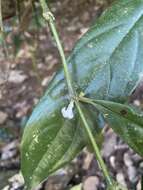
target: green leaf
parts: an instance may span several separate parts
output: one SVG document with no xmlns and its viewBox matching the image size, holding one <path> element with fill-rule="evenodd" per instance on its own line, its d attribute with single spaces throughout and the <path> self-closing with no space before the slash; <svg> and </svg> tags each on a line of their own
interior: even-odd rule
<svg viewBox="0 0 143 190">
<path fill-rule="evenodd" d="M 138 153 L 142 156 L 143 156 L 143 112 L 135 107 L 121 104 L 108 101 L 100 100 L 95 100 L 95 105 L 97 109 L 101 111 L 104 115 L 105 118 L 109 124 L 109 126 L 113 128 L 113 130 L 123 138 L 125 142 L 126 142 Z"/>
<path fill-rule="evenodd" d="M 81 127 L 82 123 L 78 115 L 74 109 L 75 118 L 69 120 L 62 117 L 61 110 L 67 103 L 66 97 L 60 97 L 60 95 L 53 91 L 49 91 L 49 96 L 44 96 L 38 105 L 35 109 L 29 121 L 28 122 L 23 135 L 21 156 L 22 158 L 22 172 L 24 176 L 26 184 L 28 189 L 31 189 L 35 187 L 44 180 L 47 176 L 71 161 L 81 150 L 85 145 L 87 143 L 87 139 L 85 134 Z M 94 109 L 92 113 L 88 107 L 82 107 L 85 115 L 89 123 L 93 130 L 94 126 L 97 126 L 96 117 L 95 117 L 96 113 Z M 96 128 L 93 132 L 95 135 L 98 134 L 101 129 Z M 94 120 L 91 118 L 96 118 Z"/>
<path fill-rule="evenodd" d="M 143 29 L 143 0 L 118 0 L 113 6 L 106 11 L 77 44 L 72 54 L 68 60 L 70 65 L 71 75 L 73 76 L 73 80 L 77 90 L 81 89 L 86 95 L 91 98 L 102 99 L 107 99 L 119 101 L 124 101 L 131 94 L 138 84 L 142 76 L 143 70 L 143 37 L 142 33 Z"/>
<path fill-rule="evenodd" d="M 73 187 L 69 190 L 82 190 L 82 184 L 79 184 L 79 185 Z"/>
<path fill-rule="evenodd" d="M 85 95 L 91 98 L 98 99 L 104 99 L 120 101 L 126 101 L 129 95 L 131 94 L 138 84 L 142 76 L 143 70 L 143 50 L 143 0 L 119 0 L 112 7 L 108 9 L 83 37 L 76 45 L 71 55 L 68 59 L 68 67 L 72 78 L 72 82 L 74 89 L 77 93 L 84 92 Z M 70 99 L 68 95 L 66 84 L 64 77 L 64 73 L 61 68 L 49 85 L 48 90 L 35 109 L 28 122 L 23 136 L 21 148 L 22 168 L 22 172 L 28 187 L 30 190 L 55 171 L 73 159 L 76 154 L 85 146 L 87 140 L 85 135 L 81 128 L 81 122 L 77 112 L 74 108 L 74 117 L 71 121 L 62 117 L 61 110 L 64 106 L 68 106 Z M 96 119 L 98 115 L 97 111 L 90 107 L 83 105 L 84 112 L 88 121 L 92 128 L 96 122 L 97 123 Z M 93 131 L 95 134 L 101 130 L 96 127 Z"/>
</svg>

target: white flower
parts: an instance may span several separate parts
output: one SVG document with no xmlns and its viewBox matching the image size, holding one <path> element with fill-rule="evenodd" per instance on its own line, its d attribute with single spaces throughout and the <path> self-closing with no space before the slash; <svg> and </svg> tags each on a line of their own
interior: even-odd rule
<svg viewBox="0 0 143 190">
<path fill-rule="evenodd" d="M 71 101 L 69 105 L 67 106 L 69 107 L 66 107 L 62 108 L 61 112 L 64 118 L 71 119 L 73 119 L 74 116 L 73 111 L 74 105 L 74 101 Z"/>
</svg>

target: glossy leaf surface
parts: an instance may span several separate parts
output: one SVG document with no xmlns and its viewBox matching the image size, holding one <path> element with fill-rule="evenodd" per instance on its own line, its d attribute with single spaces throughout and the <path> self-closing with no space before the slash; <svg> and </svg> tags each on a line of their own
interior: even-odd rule
<svg viewBox="0 0 143 190">
<path fill-rule="evenodd" d="M 84 92 L 85 95 L 91 98 L 98 99 L 105 99 L 119 101 L 125 101 L 136 87 L 142 77 L 143 69 L 143 0 L 120 0 L 113 4 L 101 17 L 81 39 L 76 45 L 68 60 L 68 66 L 72 79 L 74 89 L 77 93 Z M 76 154 L 86 145 L 86 136 L 81 128 L 81 122 L 77 113 L 76 109 L 74 109 L 74 117 L 71 121 L 62 117 L 61 109 L 69 104 L 69 98 L 64 77 L 63 69 L 60 69 L 50 84 L 47 91 L 35 109 L 28 122 L 23 136 L 22 145 L 22 172 L 29 189 L 31 189 L 44 180 L 49 175 L 73 159 Z M 97 123 L 96 119 L 98 114 L 93 108 L 83 106 L 83 109 L 86 115 L 86 118 L 93 129 Z M 96 126 L 95 134 L 100 131 Z"/>
<path fill-rule="evenodd" d="M 139 81 L 142 76 L 143 70 L 143 37 L 142 33 L 143 29 L 143 0 L 120 0 L 115 3 L 111 8 L 107 10 L 95 24 L 91 28 L 77 44 L 72 54 L 69 59 L 69 63 L 71 63 L 72 76 L 76 86 L 81 89 L 85 94 L 91 98 L 102 99 L 108 99 L 118 101 L 123 101 L 130 95 L 137 85 Z"/>
<path fill-rule="evenodd" d="M 118 134 L 138 153 L 142 156 L 143 156 L 143 112 L 132 106 L 125 105 L 108 101 L 98 100 L 100 101 L 95 101 L 96 105 L 95 105 L 97 109 L 98 109 L 103 113 L 104 113 L 105 118 L 109 124 L 109 126 L 113 128 L 114 131 Z"/>
<path fill-rule="evenodd" d="M 65 105 L 67 101 L 65 97 L 60 98 L 60 94 L 56 94 L 53 90 L 53 94 L 49 92 L 49 96 L 46 96 L 42 98 L 39 104 L 35 109 L 30 119 L 27 124 L 24 134 L 22 144 L 22 169 L 28 189 L 35 187 L 40 183 L 50 174 L 51 174 L 59 168 L 63 166 L 67 163 L 71 161 L 81 150 L 85 145 L 88 141 L 81 126 L 82 124 L 75 109 L 74 113 L 75 117 L 71 120 L 63 118 L 62 113 L 61 115 L 61 110 Z M 98 113 L 94 109 L 92 113 L 88 107 L 82 107 L 85 115 L 89 123 L 92 128 L 92 130 L 95 135 L 99 133 L 101 129 L 98 129 L 98 121 L 95 116 Z M 94 129 L 95 125 L 97 127 Z"/>
</svg>

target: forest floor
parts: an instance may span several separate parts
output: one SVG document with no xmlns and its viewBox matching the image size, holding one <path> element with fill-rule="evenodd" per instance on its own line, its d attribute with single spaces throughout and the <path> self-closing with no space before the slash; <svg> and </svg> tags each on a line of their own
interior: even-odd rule
<svg viewBox="0 0 143 190">
<path fill-rule="evenodd" d="M 7 35 L 6 42 L 8 44 L 9 52 L 9 57 L 5 58 L 1 47 L 0 58 L 0 190 L 20 190 L 24 189 L 24 183 L 20 172 L 20 142 L 25 124 L 34 106 L 35 106 L 46 89 L 50 80 L 56 71 L 57 67 L 61 64 L 55 43 L 53 43 L 48 27 L 31 28 L 20 35 L 16 33 L 18 27 L 12 27 L 12 31 Z M 62 3 L 52 3 L 52 10 L 56 16 L 57 25 L 64 47 L 65 52 L 67 56 L 71 51 L 75 43 L 88 29 L 92 23 L 102 12 L 105 8 L 105 5 L 101 3 L 99 4 L 92 0 L 86 1 L 70 1 L 66 0 Z M 132 150 L 110 129 L 106 125 L 104 134 L 105 137 L 102 149 L 102 154 L 113 177 L 120 183 L 125 186 L 130 190 L 141 190 L 140 185 L 141 176 L 143 173 L 143 159 Z M 89 190 L 106 189 L 105 181 L 99 168 L 94 155 L 85 148 L 79 156 L 68 166 L 62 169 L 40 186 L 36 190 L 65 190 L 81 183 L 83 184 L 83 190 Z M 136 92 L 133 98 L 132 102 L 138 105 L 142 105 L 143 86 L 141 85 Z M 5 24 L 8 29 L 12 21 L 7 21 Z"/>
</svg>

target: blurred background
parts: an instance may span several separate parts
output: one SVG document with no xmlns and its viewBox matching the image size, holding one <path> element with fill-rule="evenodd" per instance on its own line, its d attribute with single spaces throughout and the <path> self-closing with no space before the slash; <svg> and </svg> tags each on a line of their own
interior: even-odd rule
<svg viewBox="0 0 143 190">
<path fill-rule="evenodd" d="M 20 172 L 20 143 L 25 124 L 29 117 L 33 108 L 37 103 L 47 87 L 50 80 L 56 71 L 57 67 L 61 64 L 58 52 L 47 25 L 41 17 L 41 11 L 39 7 L 38 1 L 26 0 L 2 0 L 2 11 L 3 23 L 5 32 L 2 31 L 3 28 L 1 24 L 0 49 L 0 190 L 24 190 L 24 182 Z M 50 0 L 51 9 L 55 16 L 58 30 L 63 43 L 65 52 L 67 56 L 71 51 L 75 43 L 88 29 L 93 22 L 99 17 L 106 7 L 110 6 L 112 0 Z M 105 126 L 104 134 L 105 138 L 102 148 L 102 155 L 107 164 L 112 176 L 120 183 L 125 186 L 130 190 L 141 190 L 140 183 L 143 172 L 143 159 L 131 150 L 112 130 Z M 77 190 L 80 190 L 80 184 L 82 184 L 84 190 L 102 190 L 106 189 L 104 179 L 93 154 L 85 148 L 82 152 L 71 164 L 57 172 L 54 176 L 48 178 L 46 182 L 38 187 L 37 190 L 65 190 L 71 189 L 78 185 Z M 132 102 L 138 106 L 142 106 L 143 85 L 141 83 L 131 99 Z"/>
</svg>

